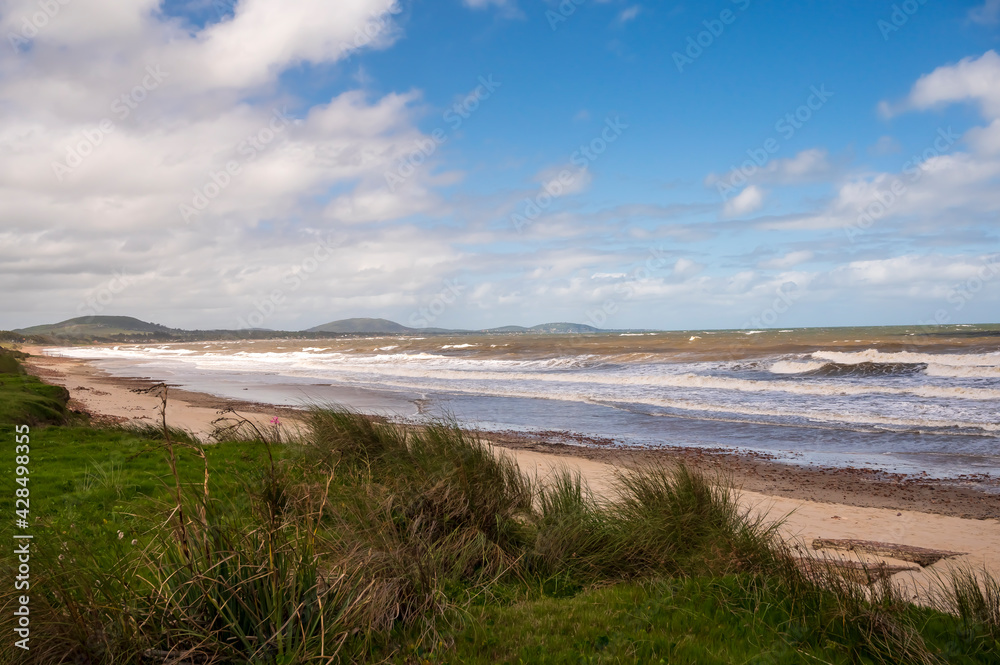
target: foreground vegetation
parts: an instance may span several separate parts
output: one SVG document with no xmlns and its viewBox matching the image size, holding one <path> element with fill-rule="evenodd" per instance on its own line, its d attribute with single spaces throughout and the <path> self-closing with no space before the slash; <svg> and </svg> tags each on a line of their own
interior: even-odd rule
<svg viewBox="0 0 1000 665">
<path fill-rule="evenodd" d="M 617 502 L 602 506 L 572 474 L 541 488 L 521 475 L 515 464 L 448 422 L 411 431 L 337 409 L 313 409 L 302 432 L 293 435 L 280 423 L 264 429 L 234 417 L 209 446 L 164 427 L 95 428 L 66 413 L 65 396 L 24 375 L 11 355 L 0 355 L 0 435 L 12 442 L 15 425 L 31 423 L 32 528 L 31 650 L 15 650 L 9 637 L 0 644 L 0 662 L 49 663 L 629 663 L 996 663 L 1000 657 L 1000 586 L 967 570 L 942 583 L 939 609 L 911 606 L 887 582 L 850 582 L 831 572 L 805 574 L 777 538 L 773 527 L 743 512 L 731 492 L 686 469 L 641 468 L 620 477 Z M 6 583 L 0 592 L 0 630 L 10 637 L 18 594 Z M 5 467 L 4 506 L 13 512 L 14 473 Z M 13 580 L 15 561 L 7 553 L 0 560 L 6 580 Z"/>
</svg>

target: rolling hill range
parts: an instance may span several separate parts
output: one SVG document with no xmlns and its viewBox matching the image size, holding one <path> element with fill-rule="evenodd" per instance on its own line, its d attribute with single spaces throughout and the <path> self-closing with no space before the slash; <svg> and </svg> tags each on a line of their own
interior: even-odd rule
<svg viewBox="0 0 1000 665">
<path fill-rule="evenodd" d="M 432 328 L 411 328 L 386 319 L 353 318 L 334 321 L 311 328 L 303 332 L 356 333 L 408 334 L 418 333 L 422 334 L 493 333 L 533 333 L 566 334 L 603 332 L 598 329 L 584 324 L 566 323 L 546 323 L 531 327 L 511 326 L 476 330 Z"/>
<path fill-rule="evenodd" d="M 261 339 L 278 336 L 307 337 L 314 335 L 422 334 L 577 334 L 607 332 L 588 325 L 562 322 L 541 324 L 533 327 L 511 326 L 474 330 L 431 328 L 411 328 L 387 319 L 375 318 L 356 318 L 336 320 L 301 331 L 249 330 L 189 330 L 175 329 L 125 316 L 89 316 L 75 318 L 53 324 L 39 325 L 12 331 L 17 334 L 42 340 L 119 341 L 178 341 L 212 339 Z"/>
</svg>

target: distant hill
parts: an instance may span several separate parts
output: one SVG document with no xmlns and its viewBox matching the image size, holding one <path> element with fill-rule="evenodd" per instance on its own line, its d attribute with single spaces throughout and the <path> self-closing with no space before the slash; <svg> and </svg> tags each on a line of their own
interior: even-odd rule
<svg viewBox="0 0 1000 665">
<path fill-rule="evenodd" d="M 527 329 L 532 332 L 556 334 L 579 333 L 590 333 L 601 332 L 601 330 L 588 325 L 582 324 L 560 322 L 558 323 L 549 323 L 537 325 Z"/>
<path fill-rule="evenodd" d="M 375 318 L 350 318 L 331 322 L 308 329 L 304 332 L 341 333 L 378 333 L 401 334 L 416 332 L 417 329 L 407 327 L 387 319 Z"/>
<path fill-rule="evenodd" d="M 35 336 L 50 339 L 73 339 L 91 341 L 172 341 L 216 339 L 263 339 L 273 337 L 301 337 L 313 334 L 345 335 L 360 334 L 385 334 L 396 335 L 419 334 L 466 334 L 473 333 L 496 334 L 571 334 L 604 332 L 591 326 L 572 323 L 548 323 L 530 327 L 508 326 L 479 330 L 458 330 L 438 328 L 412 328 L 383 318 L 356 318 L 337 320 L 297 332 L 277 331 L 262 329 L 224 330 L 187 330 L 175 329 L 125 316 L 89 316 L 70 319 L 59 323 L 19 329 L 7 335 Z"/>
<path fill-rule="evenodd" d="M 311 328 L 304 332 L 327 333 L 368 333 L 391 334 L 437 333 L 444 334 L 466 334 L 471 332 L 488 333 L 548 333 L 553 334 L 586 333 L 600 332 L 599 329 L 587 325 L 571 323 L 548 323 L 535 326 L 529 328 L 520 326 L 507 326 L 474 331 L 454 329 L 428 328 L 410 328 L 386 319 L 376 318 L 353 318 L 335 321 Z"/>
<path fill-rule="evenodd" d="M 88 316 L 75 318 L 53 324 L 35 326 L 14 331 L 26 335 L 45 335 L 57 337 L 87 338 L 104 337 L 115 335 L 156 334 L 169 334 L 181 332 L 158 324 L 148 323 L 132 317 L 122 316 Z"/>
<path fill-rule="evenodd" d="M 512 326 L 507 326 L 482 330 L 479 332 L 492 333 L 533 333 L 556 334 L 573 334 L 584 333 L 605 332 L 593 327 L 583 324 L 561 323 L 548 323 L 537 325 L 532 327 Z"/>
</svg>

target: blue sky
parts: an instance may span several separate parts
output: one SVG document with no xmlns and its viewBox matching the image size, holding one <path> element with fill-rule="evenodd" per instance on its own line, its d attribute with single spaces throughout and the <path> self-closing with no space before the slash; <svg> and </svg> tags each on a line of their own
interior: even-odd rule
<svg viewBox="0 0 1000 665">
<path fill-rule="evenodd" d="M 36 2 L 3 0 L 0 15 L 9 46 L 0 58 L 0 178 L 3 307 L 0 326 L 12 328 L 88 314 L 128 314 L 178 327 L 261 327 L 296 329 L 350 316 L 382 316 L 412 325 L 472 327 L 565 320 L 612 328 L 647 327 L 672 329 L 993 322 L 1000 302 L 1000 188 L 1000 1 L 781 3 L 746 0 L 699 3 L 351 0 L 283 5 L 273 0 L 142 2 L 124 8 L 103 0 L 75 0 L 41 22 Z M 122 119 L 108 103 L 125 94 L 135 107 Z M 159 80 L 142 74 L 151 65 L 168 72 Z"/>
</svg>

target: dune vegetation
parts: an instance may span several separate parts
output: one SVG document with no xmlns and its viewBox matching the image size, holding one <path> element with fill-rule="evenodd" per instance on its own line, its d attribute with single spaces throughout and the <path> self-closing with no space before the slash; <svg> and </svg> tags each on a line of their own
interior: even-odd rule
<svg viewBox="0 0 1000 665">
<path fill-rule="evenodd" d="M 61 663 L 568 663 L 996 663 L 1000 657 L 1000 587 L 981 571 L 958 571 L 942 581 L 937 608 L 915 606 L 877 574 L 847 580 L 832 570 L 803 569 L 769 523 L 741 509 L 733 490 L 682 467 L 631 469 L 619 476 L 616 501 L 601 503 L 570 473 L 543 485 L 523 475 L 515 463 L 450 421 L 408 429 L 339 408 L 315 407 L 296 431 L 277 421 L 264 428 L 231 414 L 210 444 L 162 425 L 97 427 L 65 409 L 65 394 L 23 374 L 13 354 L 0 356 L 0 432 L 11 448 L 15 426 L 30 424 L 31 531 L 30 651 L 13 647 L 13 611 L 21 594 L 6 583 L 0 593 L 0 662 Z M 4 503 L 13 514 L 14 463 L 4 468 Z M 7 547 L 0 563 L 5 579 L 13 580 L 16 564 Z"/>
</svg>

